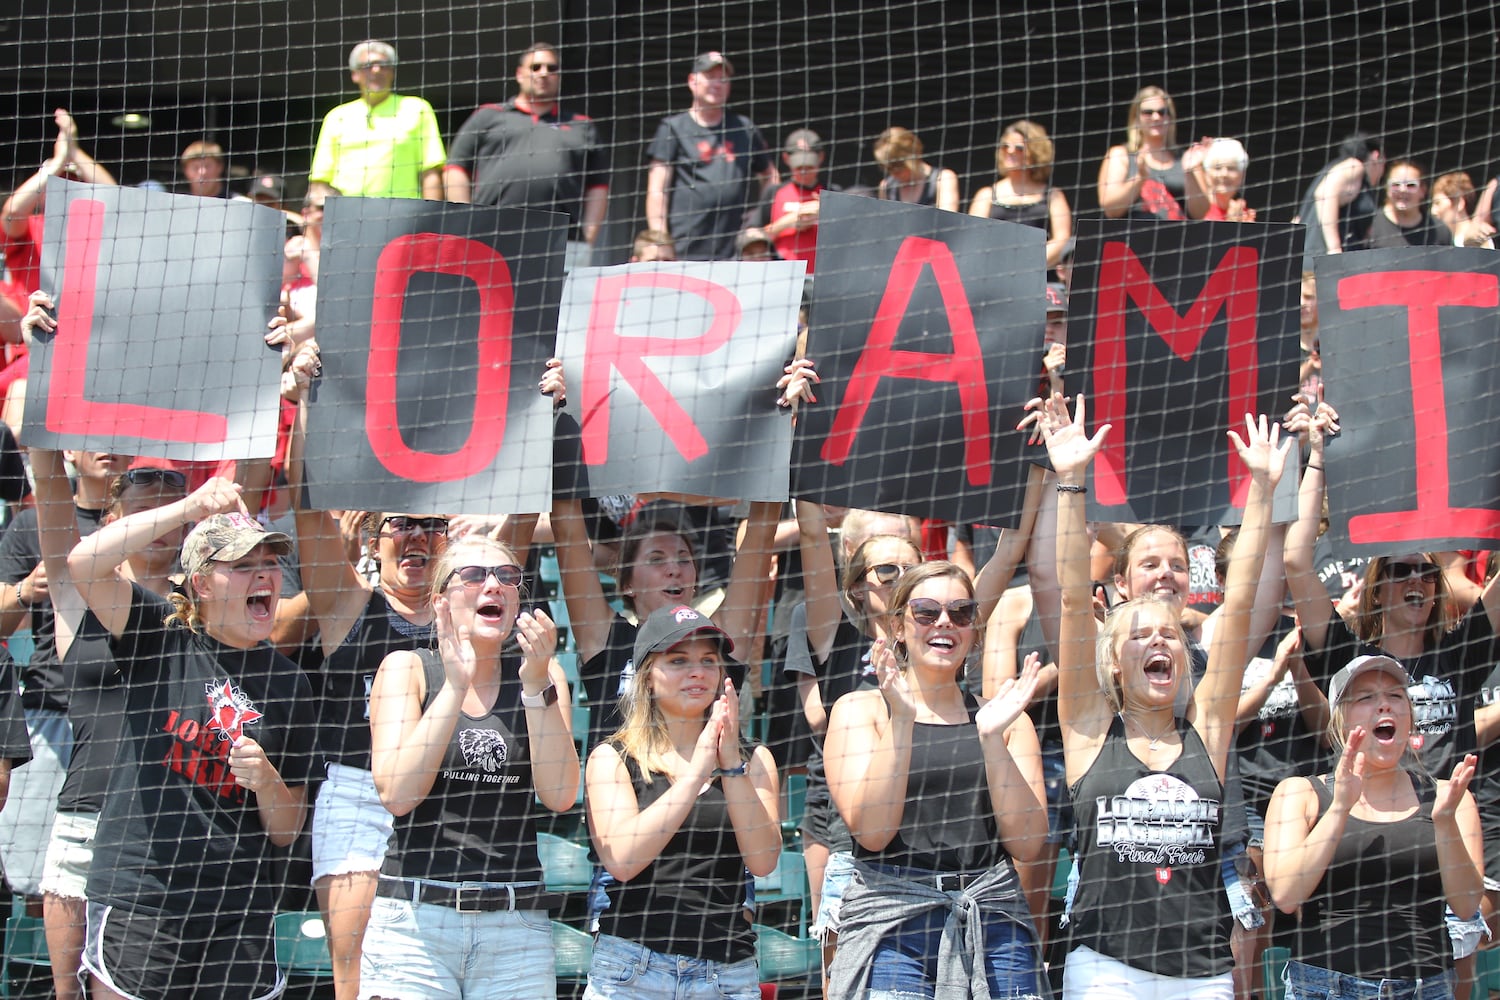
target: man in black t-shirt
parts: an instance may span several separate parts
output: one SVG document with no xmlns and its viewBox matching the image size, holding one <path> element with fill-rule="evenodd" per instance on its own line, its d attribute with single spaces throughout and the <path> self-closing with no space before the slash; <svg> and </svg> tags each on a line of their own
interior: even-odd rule
<svg viewBox="0 0 1500 1000">
<path fill-rule="evenodd" d="M 445 170 L 447 199 L 454 202 L 542 209 L 568 215 L 573 224 L 581 223 L 583 239 L 592 246 L 607 211 L 608 163 L 593 122 L 585 115 L 559 107 L 560 57 L 552 44 L 536 43 L 520 54 L 515 74 L 520 93 L 504 105 L 484 104 L 469 117 L 453 140 Z"/>
<path fill-rule="evenodd" d="M 748 118 L 726 111 L 733 66 L 720 52 L 710 51 L 697 56 L 687 81 L 694 102 L 688 111 L 663 119 L 648 150 L 649 166 L 646 211 L 648 228 L 668 232 L 674 237 L 680 260 L 732 260 L 736 254 L 736 236 L 744 224 L 747 211 L 779 179 L 775 164 L 758 129 Z M 753 181 L 759 178 L 759 189 L 755 191 Z"/>
</svg>

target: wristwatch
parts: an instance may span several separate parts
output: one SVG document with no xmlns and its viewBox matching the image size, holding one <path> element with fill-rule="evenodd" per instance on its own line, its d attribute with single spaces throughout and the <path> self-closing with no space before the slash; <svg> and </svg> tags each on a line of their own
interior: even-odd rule
<svg viewBox="0 0 1500 1000">
<path fill-rule="evenodd" d="M 558 702 L 558 694 L 555 684 L 549 683 L 546 688 L 534 695 L 528 695 L 523 690 L 520 700 L 523 707 L 528 708 L 545 708 Z"/>
</svg>

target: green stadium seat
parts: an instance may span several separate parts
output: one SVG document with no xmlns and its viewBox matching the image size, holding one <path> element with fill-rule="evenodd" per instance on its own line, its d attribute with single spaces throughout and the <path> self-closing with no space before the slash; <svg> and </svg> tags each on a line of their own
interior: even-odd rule
<svg viewBox="0 0 1500 1000">
<path fill-rule="evenodd" d="M 49 992 L 52 984 L 50 971 L 38 971 L 51 969 L 43 918 L 27 915 L 25 896 L 14 896 L 12 902 L 12 910 L 5 923 L 4 952 L 0 959 L 0 998 L 9 998 L 13 976 L 26 975 L 30 978 L 43 980 Z M 19 971 L 12 966 L 30 967 Z"/>
<path fill-rule="evenodd" d="M 1290 958 L 1290 949 L 1283 947 L 1267 947 L 1263 953 L 1262 958 L 1263 987 L 1261 995 L 1264 1000 L 1284 1000 L 1285 990 L 1283 979 L 1284 970 Z"/>
<path fill-rule="evenodd" d="M 539 854 L 547 890 L 557 892 L 586 892 L 592 882 L 593 866 L 586 846 L 556 835 L 539 831 L 537 837 Z"/>
<path fill-rule="evenodd" d="M 277 913 L 274 923 L 277 961 L 285 973 L 319 978 L 332 978 L 333 972 L 327 942 L 327 931 L 320 914 L 314 910 Z"/>
<path fill-rule="evenodd" d="M 591 962 L 593 941 L 590 935 L 554 919 L 551 924 L 555 956 L 555 974 L 558 982 L 584 982 L 587 978 Z"/>
<path fill-rule="evenodd" d="M 822 966 L 818 940 L 802 937 L 793 937 L 773 928 L 755 924 L 757 961 L 761 982 L 774 982 L 804 979 Z"/>
</svg>

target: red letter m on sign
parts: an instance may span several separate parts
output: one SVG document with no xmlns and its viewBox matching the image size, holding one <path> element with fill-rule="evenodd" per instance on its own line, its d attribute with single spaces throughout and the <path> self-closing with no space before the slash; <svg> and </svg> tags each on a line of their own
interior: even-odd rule
<svg viewBox="0 0 1500 1000">
<path fill-rule="evenodd" d="M 1258 251 L 1240 245 L 1227 251 L 1186 313 L 1180 315 L 1161 293 L 1131 248 L 1121 241 L 1106 242 L 1101 263 L 1095 340 L 1093 408 L 1097 424 L 1110 423 L 1115 429 L 1095 462 L 1094 485 L 1100 504 L 1117 505 L 1127 503 L 1127 459 L 1130 436 L 1128 409 L 1127 299 L 1140 311 L 1150 328 L 1185 362 L 1198 351 L 1211 322 L 1223 309 L 1228 321 L 1228 392 L 1224 429 L 1234 426 L 1246 413 L 1255 412 L 1258 385 L 1257 314 L 1259 298 Z M 1243 508 L 1250 481 L 1237 455 L 1230 453 L 1229 470 L 1232 504 Z"/>
</svg>

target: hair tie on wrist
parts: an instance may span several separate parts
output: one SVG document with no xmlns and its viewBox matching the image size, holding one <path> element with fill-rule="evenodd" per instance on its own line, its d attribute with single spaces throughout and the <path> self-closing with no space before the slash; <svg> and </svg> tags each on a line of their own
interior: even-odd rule
<svg viewBox="0 0 1500 1000">
<path fill-rule="evenodd" d="M 1056 488 L 1057 492 L 1062 493 L 1071 493 L 1084 495 L 1088 492 L 1087 487 L 1083 485 L 1057 483 Z"/>
</svg>

